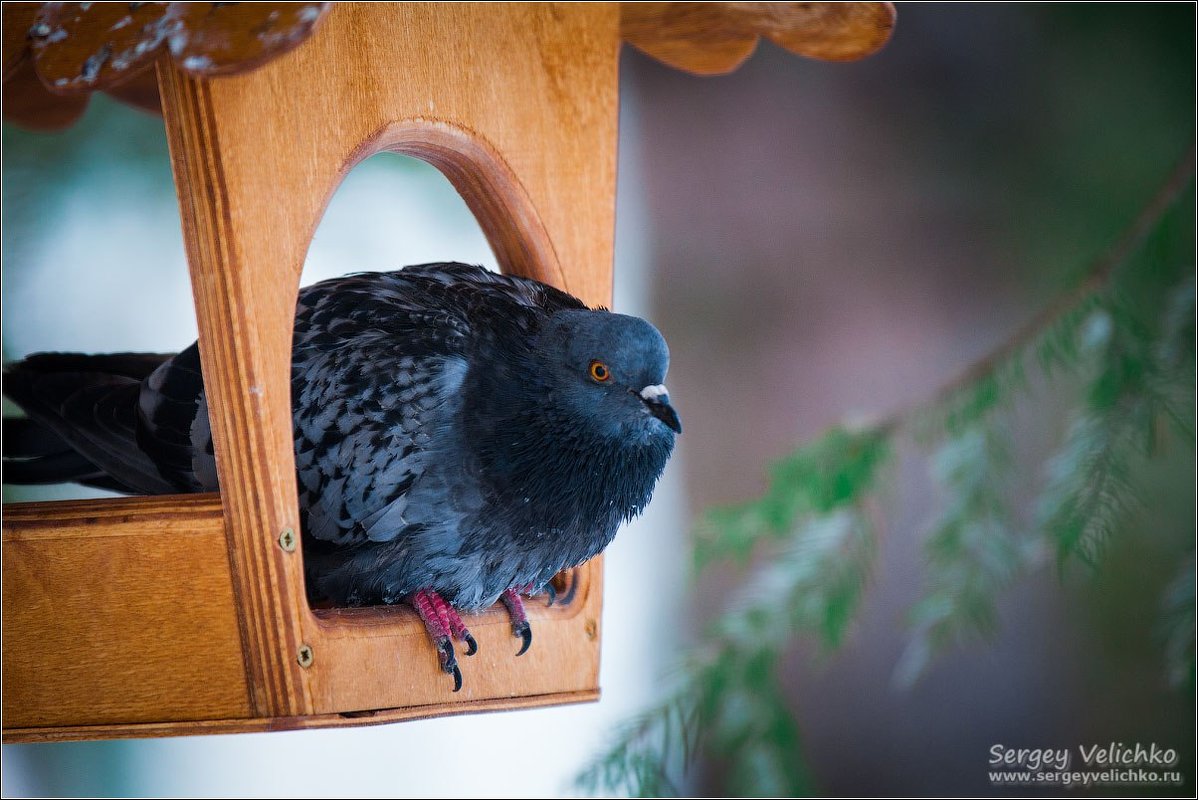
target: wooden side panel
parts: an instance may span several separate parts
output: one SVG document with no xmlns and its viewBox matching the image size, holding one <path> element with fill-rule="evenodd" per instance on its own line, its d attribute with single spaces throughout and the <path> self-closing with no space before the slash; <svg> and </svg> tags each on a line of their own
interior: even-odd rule
<svg viewBox="0 0 1198 800">
<path fill-rule="evenodd" d="M 229 719 L 248 716 L 249 705 L 219 499 L 212 495 L 5 506 L 3 521 L 3 728 L 23 728 Z"/>
<path fill-rule="evenodd" d="M 228 174 L 253 169 L 249 154 L 231 161 L 213 105 L 211 81 L 192 79 L 163 60 L 158 63 L 164 115 L 181 213 L 199 327 L 199 341 L 228 531 L 228 556 L 231 563 L 253 710 L 259 716 L 294 715 L 312 712 L 300 686 L 300 668 L 294 656 L 301 643 L 298 621 L 305 610 L 300 559 L 276 545 L 284 528 L 299 532 L 289 404 L 288 368 L 299 264 L 278 253 L 257 260 L 243 255 L 247 239 L 287 242 L 286 230 L 275 230 L 257 213 L 262 203 L 288 204 L 288 195 L 254 198 L 231 196 Z M 264 132 L 269 132 L 269 103 L 263 103 Z M 255 143 L 269 149 L 269 140 Z"/>
</svg>

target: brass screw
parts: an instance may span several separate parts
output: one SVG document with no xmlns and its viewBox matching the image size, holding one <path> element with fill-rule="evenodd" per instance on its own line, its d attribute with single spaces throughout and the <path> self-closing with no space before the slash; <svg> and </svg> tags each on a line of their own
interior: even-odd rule
<svg viewBox="0 0 1198 800">
<path fill-rule="evenodd" d="M 302 668 L 309 668 L 312 664 L 314 659 L 313 650 L 309 645 L 304 644 L 299 647 L 297 654 L 297 661 Z"/>
<path fill-rule="evenodd" d="M 593 619 L 588 619 L 585 625 L 585 633 L 590 640 L 594 640 L 597 635 L 597 622 Z"/>
<path fill-rule="evenodd" d="M 288 527 L 283 529 L 279 537 L 278 542 L 281 548 L 287 552 L 294 552 L 296 548 L 296 538 L 292 527 Z"/>
</svg>

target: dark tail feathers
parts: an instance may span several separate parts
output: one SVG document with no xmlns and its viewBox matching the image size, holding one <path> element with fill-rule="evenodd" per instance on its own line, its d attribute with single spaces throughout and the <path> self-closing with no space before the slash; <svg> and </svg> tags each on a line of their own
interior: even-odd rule
<svg viewBox="0 0 1198 800">
<path fill-rule="evenodd" d="M 94 356 L 74 353 L 42 353 L 9 366 L 4 375 L 3 393 L 30 415 L 26 418 L 3 418 L 3 481 L 12 484 L 40 484 L 70 482 L 125 493 L 134 493 L 139 490 L 113 476 L 125 474 L 120 466 L 129 466 L 130 483 L 144 487 L 144 468 L 130 452 L 136 450 L 136 413 L 139 384 L 171 355 L 127 353 Z"/>
</svg>

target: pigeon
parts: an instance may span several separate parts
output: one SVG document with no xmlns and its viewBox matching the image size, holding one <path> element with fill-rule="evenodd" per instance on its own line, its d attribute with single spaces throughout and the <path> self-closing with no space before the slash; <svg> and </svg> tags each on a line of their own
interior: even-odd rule
<svg viewBox="0 0 1198 800">
<path fill-rule="evenodd" d="M 388 272 L 356 273 L 301 289 L 294 326 L 291 382 L 295 453 L 307 588 L 311 601 L 341 606 L 406 603 L 415 609 L 433 642 L 441 670 L 463 685 L 454 642 L 472 656 L 478 646 L 460 616 L 503 602 L 522 655 L 533 641 L 522 597 L 554 596 L 553 576 L 603 552 L 621 524 L 643 511 L 683 429 L 665 385 L 670 353 L 661 334 L 646 320 L 596 308 L 541 282 L 458 263 L 434 263 Z M 178 354 L 36 354 L 6 368 L 3 390 L 28 416 L 4 419 L 4 479 L 11 483 L 75 482 L 125 493 L 150 494 L 218 491 L 219 486 L 198 348 L 194 344 Z"/>
</svg>

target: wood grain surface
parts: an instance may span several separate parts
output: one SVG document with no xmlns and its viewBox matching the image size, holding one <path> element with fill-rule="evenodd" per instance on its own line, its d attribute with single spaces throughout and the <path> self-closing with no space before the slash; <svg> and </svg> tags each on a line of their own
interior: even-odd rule
<svg viewBox="0 0 1198 800">
<path fill-rule="evenodd" d="M 219 499 L 212 495 L 6 505 L 3 520 L 3 725 L 6 737 L 12 728 L 162 722 L 246 717 L 250 711 Z"/>
</svg>

